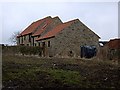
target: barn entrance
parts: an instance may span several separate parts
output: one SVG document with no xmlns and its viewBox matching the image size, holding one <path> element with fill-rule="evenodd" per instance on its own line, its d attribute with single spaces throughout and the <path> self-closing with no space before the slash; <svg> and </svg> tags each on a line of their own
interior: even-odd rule
<svg viewBox="0 0 120 90">
<path fill-rule="evenodd" d="M 85 57 L 86 58 L 91 58 L 95 56 L 96 56 L 97 51 L 96 46 L 89 46 L 85 45 L 87 46 L 80 46 L 81 50 L 81 58 Z"/>
</svg>

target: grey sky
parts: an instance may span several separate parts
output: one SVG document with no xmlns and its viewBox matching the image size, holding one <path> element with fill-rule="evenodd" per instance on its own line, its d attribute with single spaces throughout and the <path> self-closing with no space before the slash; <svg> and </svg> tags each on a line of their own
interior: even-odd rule
<svg viewBox="0 0 120 90">
<path fill-rule="evenodd" d="M 14 32 L 18 31 L 22 31 L 29 25 L 33 22 L 37 20 L 41 19 L 47 16 L 53 16 L 51 17 L 58 16 L 59 16 L 62 21 L 65 22 L 74 19 L 78 18 L 80 20 L 92 30 L 101 37 L 101 40 L 107 40 L 118 37 L 118 3 L 116 2 L 56 2 L 58 3 L 53 2 L 49 3 L 45 2 L 41 3 L 29 3 L 27 2 L 19 3 L 5 2 L 7 3 L 2 3 L 2 11 L 0 15 L 0 18 L 2 18 L 2 42 L 0 42 L 1 43 L 9 43 L 9 39 Z"/>
</svg>

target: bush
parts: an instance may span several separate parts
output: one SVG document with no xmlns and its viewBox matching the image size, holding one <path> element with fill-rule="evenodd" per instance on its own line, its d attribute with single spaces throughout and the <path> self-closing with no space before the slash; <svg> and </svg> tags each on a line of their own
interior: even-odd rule
<svg viewBox="0 0 120 90">
<path fill-rule="evenodd" d="M 36 47 L 30 46 L 2 46 L 2 53 L 5 54 L 12 54 L 12 55 L 21 53 L 23 55 L 38 55 L 42 52 L 42 48 L 37 46 Z"/>
<path fill-rule="evenodd" d="M 13 55 L 18 53 L 19 51 L 19 47 L 17 46 L 2 46 L 2 54 L 12 54 Z"/>
<path fill-rule="evenodd" d="M 22 52 L 22 55 L 38 55 L 42 52 L 42 48 L 37 46 L 36 47 L 30 46 L 18 46 L 20 47 L 19 50 L 21 54 Z"/>
</svg>

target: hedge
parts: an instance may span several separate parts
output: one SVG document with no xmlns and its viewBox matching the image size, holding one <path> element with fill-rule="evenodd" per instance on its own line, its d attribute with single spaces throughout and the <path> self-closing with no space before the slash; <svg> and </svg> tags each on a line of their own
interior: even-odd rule
<svg viewBox="0 0 120 90">
<path fill-rule="evenodd" d="M 16 54 L 29 55 L 40 55 L 42 51 L 42 48 L 38 46 L 35 47 L 31 46 L 2 46 L 2 53 L 5 54 Z"/>
<path fill-rule="evenodd" d="M 42 52 L 42 48 L 37 46 L 36 47 L 30 46 L 19 46 L 19 50 L 22 55 L 38 55 Z"/>
</svg>

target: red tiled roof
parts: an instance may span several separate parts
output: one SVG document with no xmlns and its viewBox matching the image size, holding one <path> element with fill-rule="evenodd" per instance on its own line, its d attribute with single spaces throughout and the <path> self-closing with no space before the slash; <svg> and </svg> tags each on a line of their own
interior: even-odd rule
<svg viewBox="0 0 120 90">
<path fill-rule="evenodd" d="M 54 28 L 52 28 L 54 29 L 50 31 L 43 36 L 36 39 L 37 41 L 40 40 L 52 37 L 54 36 L 65 28 L 71 25 L 74 21 L 79 20 L 77 19 L 73 20 L 72 20 L 68 22 L 60 24 Z"/>
<path fill-rule="evenodd" d="M 119 48 L 120 50 L 120 38 L 116 39 L 113 39 L 108 42 L 108 47 L 111 49 L 118 49 Z"/>
<path fill-rule="evenodd" d="M 51 18 L 50 16 L 45 18 L 44 18 L 32 23 L 32 24 L 25 29 L 20 35 L 24 35 L 32 33 L 43 21 L 44 23 L 44 20 Z"/>
<path fill-rule="evenodd" d="M 35 32 L 32 36 L 36 36 L 41 34 L 45 29 L 48 25 L 49 27 L 49 25 L 52 21 L 52 18 L 50 18 L 46 20 L 44 25 Z"/>
</svg>

